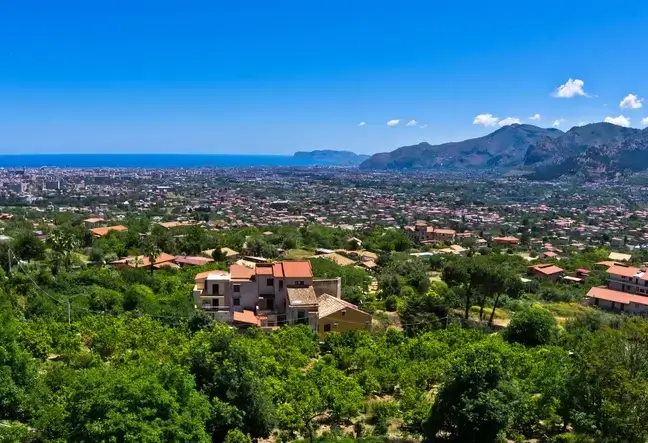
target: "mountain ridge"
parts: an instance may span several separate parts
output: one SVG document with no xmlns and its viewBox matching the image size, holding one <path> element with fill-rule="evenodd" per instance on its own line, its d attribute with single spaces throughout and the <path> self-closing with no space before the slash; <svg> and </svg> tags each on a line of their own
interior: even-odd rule
<svg viewBox="0 0 648 443">
<path fill-rule="evenodd" d="M 361 164 L 360 169 L 444 169 L 448 170 L 497 169 L 533 180 L 551 180 L 566 176 L 579 176 L 587 180 L 614 177 L 622 173 L 648 170 L 648 128 L 642 130 L 601 122 L 571 128 L 566 132 L 519 124 L 503 127 L 485 136 L 460 142 L 453 142 L 435 145 L 424 142 L 417 145 L 405 146 L 387 153 L 376 154 Z"/>
<path fill-rule="evenodd" d="M 563 132 L 554 128 L 547 129 L 525 124 L 513 124 L 501 128 L 485 136 L 456 142 L 450 142 L 437 145 L 431 145 L 425 142 L 414 145 L 402 147 L 390 152 L 375 154 L 359 165 L 361 169 L 429 169 L 433 168 L 462 169 L 468 167 L 473 168 L 512 167 L 522 164 L 525 155 L 529 147 L 545 137 L 551 138 L 561 136 Z"/>
<path fill-rule="evenodd" d="M 322 163 L 328 163 L 338 165 L 358 165 L 369 158 L 369 155 L 359 154 L 346 150 L 315 150 L 311 151 L 298 151 L 293 154 L 293 157 L 297 158 L 306 159 Z"/>
</svg>

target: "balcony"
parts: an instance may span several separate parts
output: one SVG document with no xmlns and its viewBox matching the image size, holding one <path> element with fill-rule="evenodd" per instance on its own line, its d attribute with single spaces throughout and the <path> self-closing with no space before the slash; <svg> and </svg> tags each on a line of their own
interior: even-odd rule
<svg viewBox="0 0 648 443">
<path fill-rule="evenodd" d="M 207 303 L 203 303 L 205 304 L 200 305 L 200 308 L 206 311 L 214 312 L 221 311 L 229 311 L 230 307 L 228 306 L 215 306 L 211 304 Z"/>
<path fill-rule="evenodd" d="M 216 297 L 224 297 L 224 293 L 218 294 L 210 293 L 206 290 L 202 290 L 200 294 L 201 297 L 207 297 L 211 298 Z"/>
</svg>

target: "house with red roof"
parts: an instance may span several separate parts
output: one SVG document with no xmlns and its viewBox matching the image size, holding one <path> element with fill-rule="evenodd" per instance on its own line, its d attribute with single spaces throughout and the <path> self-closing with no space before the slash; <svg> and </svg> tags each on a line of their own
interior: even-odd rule
<svg viewBox="0 0 648 443">
<path fill-rule="evenodd" d="M 425 221 L 417 221 L 414 226 L 405 226 L 404 229 L 406 234 L 415 242 L 423 244 L 433 244 L 441 241 L 454 242 L 456 235 L 456 231 L 452 229 L 446 229 L 429 226 Z"/>
<path fill-rule="evenodd" d="M 563 269 L 555 265 L 551 264 L 536 264 L 538 265 L 528 266 L 528 273 L 533 276 L 546 280 L 551 281 L 555 281 L 559 279 L 564 273 Z"/>
<path fill-rule="evenodd" d="M 591 288 L 587 294 L 587 298 L 590 304 L 599 307 L 603 309 L 634 314 L 644 314 L 648 313 L 648 273 L 645 267 L 639 268 L 617 263 L 613 263 L 607 271 L 608 276 L 607 283 L 607 287 L 597 287 Z"/>
<path fill-rule="evenodd" d="M 213 318 L 223 320 L 223 310 L 233 314 L 229 321 L 234 321 L 234 313 L 253 312 L 263 325 L 274 326 L 288 323 L 292 324 L 299 323 L 309 324 L 315 329 L 317 325 L 318 300 L 310 261 L 284 261 L 275 263 L 255 263 L 250 266 L 235 264 L 231 265 L 228 272 L 213 272 L 201 273 L 196 276 L 196 284 L 194 288 L 194 297 L 197 306 L 212 314 Z M 236 314 L 238 324 L 252 317 L 248 314 Z"/>
</svg>

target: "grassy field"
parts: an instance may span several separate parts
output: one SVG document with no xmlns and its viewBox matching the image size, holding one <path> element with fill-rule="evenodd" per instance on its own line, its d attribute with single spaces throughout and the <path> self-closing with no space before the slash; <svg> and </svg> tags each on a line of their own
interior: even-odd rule
<svg viewBox="0 0 648 443">
<path fill-rule="evenodd" d="M 315 255 L 313 251 L 310 251 L 302 249 L 290 249 L 285 252 L 285 258 L 289 260 L 302 260 L 306 259 Z"/>
</svg>

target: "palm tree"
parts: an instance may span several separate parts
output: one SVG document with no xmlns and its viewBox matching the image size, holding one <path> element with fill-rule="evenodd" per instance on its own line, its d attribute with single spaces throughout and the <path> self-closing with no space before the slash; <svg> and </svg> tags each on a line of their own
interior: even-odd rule
<svg viewBox="0 0 648 443">
<path fill-rule="evenodd" d="M 149 259 L 150 269 L 151 275 L 153 275 L 154 265 L 157 259 L 160 255 L 160 250 L 153 238 L 147 236 L 142 243 L 141 248 L 143 255 Z"/>
<path fill-rule="evenodd" d="M 79 241 L 71 231 L 59 228 L 56 228 L 51 234 L 48 239 L 48 243 L 52 251 L 53 257 L 53 273 L 57 274 L 62 264 L 63 269 L 67 271 L 71 264 L 71 255 L 79 245 Z"/>
</svg>

